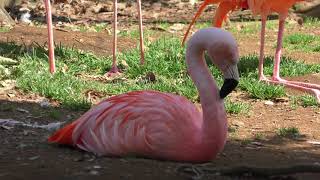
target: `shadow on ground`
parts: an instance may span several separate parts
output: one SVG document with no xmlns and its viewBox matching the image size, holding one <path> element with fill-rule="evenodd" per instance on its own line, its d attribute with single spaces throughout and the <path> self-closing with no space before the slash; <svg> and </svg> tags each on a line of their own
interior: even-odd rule
<svg viewBox="0 0 320 180">
<path fill-rule="evenodd" d="M 141 158 L 129 157 L 123 158 L 95 157 L 94 155 L 71 148 L 63 146 L 51 145 L 46 142 L 47 137 L 53 132 L 42 129 L 16 126 L 10 129 L 0 127 L 0 179 L 12 180 L 15 179 L 37 179 L 44 178 L 48 180 L 53 179 L 100 179 L 181 179 L 195 179 L 194 175 L 177 171 L 177 168 L 186 165 L 191 167 L 191 164 L 162 161 Z M 291 167 L 295 165 L 304 164 L 314 165 L 315 163 L 319 163 L 319 147 L 300 147 L 300 141 L 303 142 L 304 138 L 292 140 L 280 138 L 276 136 L 265 137 L 261 144 L 249 143 L 245 143 L 241 140 L 236 140 L 229 138 L 224 150 L 218 158 L 209 163 L 193 165 L 193 167 L 210 169 L 229 168 L 240 166 L 275 168 L 284 167 Z M 83 112 L 72 111 L 57 107 L 41 107 L 35 98 L 30 97 L 28 100 L 0 100 L 0 119 L 12 119 L 29 123 L 47 124 L 51 122 L 71 121 L 80 116 Z M 220 176 L 216 174 L 202 173 L 200 179 L 267 179 L 266 177 L 253 177 L 249 175 L 234 177 Z M 319 178 L 320 174 L 300 174 L 295 176 L 291 175 L 290 178 L 295 179 L 305 178 L 309 179 L 314 178 Z M 281 176 L 277 178 L 283 179 L 289 176 Z"/>
</svg>

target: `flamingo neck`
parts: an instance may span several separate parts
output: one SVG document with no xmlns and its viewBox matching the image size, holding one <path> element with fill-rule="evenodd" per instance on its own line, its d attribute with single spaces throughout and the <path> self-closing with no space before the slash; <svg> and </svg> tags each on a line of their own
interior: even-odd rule
<svg viewBox="0 0 320 180">
<path fill-rule="evenodd" d="M 203 113 L 203 121 L 202 125 L 203 139 L 203 143 L 210 145 L 215 146 L 214 149 L 221 150 L 225 144 L 227 132 L 227 122 L 225 110 L 223 101 L 220 97 L 218 88 L 208 68 L 204 59 L 204 48 L 205 44 L 201 44 L 204 43 L 202 41 L 200 45 L 199 43 L 189 44 L 186 56 L 186 62 L 189 73 L 198 90 L 202 107 Z"/>
</svg>

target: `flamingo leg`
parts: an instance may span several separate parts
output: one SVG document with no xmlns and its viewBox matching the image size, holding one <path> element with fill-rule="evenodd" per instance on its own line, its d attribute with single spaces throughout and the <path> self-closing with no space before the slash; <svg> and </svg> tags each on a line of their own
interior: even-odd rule
<svg viewBox="0 0 320 180">
<path fill-rule="evenodd" d="M 285 80 L 280 77 L 280 69 L 281 53 L 283 36 L 285 21 L 285 19 L 280 18 L 279 25 L 279 30 L 278 35 L 277 46 L 274 60 L 274 64 L 273 75 L 271 80 L 265 80 L 268 82 L 276 84 L 282 84 L 288 87 L 307 92 L 314 94 L 319 104 L 320 102 L 320 85 L 307 83 L 300 82 L 294 81 L 289 81 Z"/>
<path fill-rule="evenodd" d="M 143 33 L 142 20 L 141 5 L 141 0 L 137 0 L 137 2 L 138 8 L 137 6 L 138 12 L 139 25 L 140 41 L 140 57 L 141 55 L 140 63 L 143 64 L 144 64 L 144 48 Z"/>
<path fill-rule="evenodd" d="M 53 35 L 52 17 L 51 7 L 50 0 L 45 0 L 46 16 L 47 25 L 48 33 L 48 42 L 49 60 L 49 70 L 52 74 L 56 71 L 55 66 L 54 48 Z"/>
<path fill-rule="evenodd" d="M 117 0 L 114 0 L 114 4 L 113 6 L 114 10 L 113 19 L 113 40 L 112 53 L 112 57 L 113 59 L 111 69 L 105 74 L 109 77 L 115 75 L 119 73 L 119 70 L 116 63 L 117 44 Z"/>
<path fill-rule="evenodd" d="M 117 0 L 114 0 L 114 8 L 113 28 L 113 39 L 112 56 L 113 58 L 112 65 L 111 69 L 106 73 L 106 76 L 110 77 L 111 76 L 118 75 L 120 72 L 117 66 L 116 60 L 117 46 Z M 137 6 L 138 12 L 139 23 L 140 41 L 140 50 L 141 56 L 140 63 L 143 64 L 144 64 L 144 49 L 143 36 L 142 21 L 141 4 L 141 0 L 137 0 L 138 8 Z"/>
<path fill-rule="evenodd" d="M 264 81 L 267 80 L 267 79 L 263 73 L 264 56 L 264 52 L 265 38 L 266 21 L 266 16 L 263 16 L 261 22 L 261 29 L 260 46 L 260 53 L 259 60 L 258 73 L 258 77 L 260 81 Z"/>
</svg>

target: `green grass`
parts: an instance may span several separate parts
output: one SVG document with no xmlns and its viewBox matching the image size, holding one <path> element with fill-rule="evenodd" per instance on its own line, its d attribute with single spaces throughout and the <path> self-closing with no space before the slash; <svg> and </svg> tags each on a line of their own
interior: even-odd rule
<svg viewBox="0 0 320 180">
<path fill-rule="evenodd" d="M 249 112 L 249 104 L 241 102 L 232 102 L 228 100 L 226 100 L 225 103 L 225 108 L 227 113 L 232 114 L 245 114 Z"/>
<path fill-rule="evenodd" d="M 320 52 L 320 37 L 316 35 L 308 34 L 295 33 L 284 37 L 284 47 L 285 47 L 292 50 L 301 50 L 307 52 Z"/>
<path fill-rule="evenodd" d="M 262 133 L 258 132 L 260 133 L 256 133 L 254 136 L 254 140 L 259 141 L 266 139 L 265 138 L 265 137 Z"/>
<path fill-rule="evenodd" d="M 259 21 L 251 21 L 249 22 L 240 22 L 242 23 L 231 22 L 231 24 L 230 31 L 234 33 L 239 33 L 244 35 L 248 35 L 252 36 L 253 35 L 257 36 L 260 35 L 261 26 L 261 22 Z M 269 30 L 277 31 L 279 22 L 278 20 L 268 20 L 266 23 L 266 29 Z M 293 26 L 290 24 L 286 24 L 286 28 L 290 28 Z M 241 28 L 238 27 L 241 25 Z"/>
<path fill-rule="evenodd" d="M 240 85 L 239 83 L 239 88 L 243 90 L 248 92 L 251 98 L 262 99 L 272 99 L 281 97 L 285 96 L 285 92 L 284 87 L 280 86 L 269 85 L 265 83 L 258 81 L 257 71 L 258 63 L 258 57 L 255 55 L 248 56 L 240 57 L 240 61 L 238 65 L 241 78 Z M 280 75 L 283 77 L 304 75 L 307 74 L 320 72 L 320 64 L 314 65 L 305 64 L 301 62 L 292 60 L 292 59 L 286 57 L 282 57 Z M 268 76 L 272 76 L 273 66 L 273 57 L 266 57 L 264 65 L 264 74 Z"/>
<path fill-rule="evenodd" d="M 93 54 L 59 46 L 55 50 L 56 56 L 57 74 L 51 75 L 48 71 L 47 53 L 42 47 L 37 46 L 30 50 L 26 51 L 24 47 L 20 47 L 10 43 L 0 44 L 3 55 L 19 60 L 19 64 L 13 74 L 17 81 L 18 88 L 27 91 L 35 92 L 52 99 L 58 100 L 64 106 L 74 109 L 86 109 L 90 107 L 90 103 L 85 96 L 85 92 L 90 90 L 107 94 L 118 94 L 130 91 L 149 89 L 178 94 L 186 97 L 194 102 L 198 102 L 198 93 L 192 81 L 186 72 L 185 57 L 185 49 L 180 46 L 180 39 L 169 37 L 164 37 L 147 45 L 147 50 L 145 56 L 146 61 L 144 66 L 140 66 L 139 62 L 140 56 L 138 48 L 131 50 L 118 55 L 118 61 L 126 60 L 128 66 L 124 71 L 124 79 L 108 83 L 81 78 L 79 75 L 103 76 L 106 71 L 111 67 L 111 57 L 98 57 Z M 241 57 L 239 64 L 240 80 L 239 89 L 247 92 L 252 98 L 265 99 L 270 99 L 285 96 L 284 88 L 281 86 L 272 86 L 257 81 L 257 73 L 258 59 L 256 55 Z M 297 61 L 284 57 L 281 63 L 281 76 L 296 76 L 309 73 L 320 72 L 320 65 L 307 65 Z M 231 103 L 226 100 L 226 112 L 236 114 L 249 112 L 249 105 L 245 103 L 239 102 Z M 207 60 L 209 68 L 220 87 L 223 81 L 221 73 Z M 267 56 L 265 64 L 265 75 L 272 75 L 272 69 L 273 59 Z M 154 73 L 156 77 L 156 82 L 150 82 L 141 80 L 150 72 Z"/>
<path fill-rule="evenodd" d="M 292 138 L 296 138 L 301 136 L 301 134 L 298 128 L 294 127 L 283 127 L 285 128 L 281 128 L 277 130 L 277 135 L 281 137 Z"/>
<path fill-rule="evenodd" d="M 293 96 L 291 99 L 292 104 L 293 108 L 295 108 L 299 105 L 301 105 L 303 107 L 320 107 L 320 104 L 318 104 L 315 98 L 313 97 L 315 96 L 309 95 L 304 95 L 300 96 Z"/>
<path fill-rule="evenodd" d="M 10 31 L 10 27 L 6 26 L 2 26 L 1 28 L 0 26 L 0 33 L 3 32 L 9 32 Z"/>
<path fill-rule="evenodd" d="M 304 19 L 304 26 L 309 27 L 319 27 L 320 25 L 320 20 L 319 18 L 307 17 L 305 18 Z"/>
</svg>

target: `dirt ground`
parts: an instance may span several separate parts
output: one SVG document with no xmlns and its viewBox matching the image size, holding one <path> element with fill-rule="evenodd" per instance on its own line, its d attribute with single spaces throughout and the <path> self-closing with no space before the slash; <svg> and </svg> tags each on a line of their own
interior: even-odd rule
<svg viewBox="0 0 320 180">
<path fill-rule="evenodd" d="M 236 132 L 230 132 L 228 140 L 224 150 L 216 159 L 209 163 L 194 165 L 182 163 L 161 161 L 134 157 L 119 158 L 101 157 L 96 157 L 91 154 L 63 146 L 51 145 L 46 142 L 47 137 L 53 132 L 43 129 L 18 126 L 11 128 L 7 126 L 0 126 L 0 179 L 7 180 L 41 179 L 63 180 L 72 179 L 78 180 L 87 179 L 171 179 L 175 180 L 184 179 L 320 179 L 320 173 L 303 173 L 269 177 L 250 176 L 249 174 L 233 177 L 220 175 L 215 173 L 194 171 L 190 173 L 180 170 L 182 166 L 207 169 L 233 168 L 237 166 L 244 167 L 280 168 L 285 167 L 292 168 L 296 165 L 306 164 L 319 169 L 320 161 L 320 109 L 312 107 L 292 107 L 288 99 L 280 99 L 271 104 L 266 101 L 250 99 L 245 93 L 235 92 L 232 96 L 233 101 L 245 101 L 250 104 L 251 109 L 249 114 L 239 115 L 232 115 L 228 116 L 229 126 Z M 43 108 L 41 104 L 46 98 L 33 94 L 27 94 L 14 88 L 14 82 L 12 87 L 7 89 L 0 89 L 0 119 L 12 119 L 28 123 L 48 124 L 54 122 L 72 121 L 80 116 L 83 112 L 67 110 L 57 106 L 55 102 L 49 101 L 53 106 Z M 111 54 L 112 40 L 111 35 L 106 31 L 99 33 L 77 32 L 55 29 L 55 43 L 88 51 L 105 56 Z M 46 29 L 28 26 L 18 25 L 9 32 L 1 33 L 0 42 L 12 41 L 21 44 L 31 44 L 35 42 L 41 45 L 46 43 Z M 257 53 L 259 41 L 258 34 L 246 37 L 235 34 L 239 44 L 241 55 Z M 293 52 L 284 50 L 284 54 L 296 59 L 302 59 L 308 63 L 319 63 L 320 53 Z M 302 136 L 294 138 L 285 138 L 277 135 L 277 130 L 283 127 L 298 127 Z M 137 40 L 128 38 L 119 38 L 119 51 L 135 47 Z M 270 55 L 274 53 L 274 41 L 276 37 L 274 31 L 269 31 L 267 35 L 267 42 L 266 53 Z M 296 80 L 309 81 L 320 84 L 320 73 L 293 78 Z M 299 31 L 308 32 L 309 30 L 298 26 L 289 32 Z M 146 28 L 152 28 L 153 24 L 146 23 Z M 173 35 L 181 36 L 184 30 Z M 288 89 L 288 93 L 298 93 L 296 92 Z M 54 116 L 52 112 L 57 112 L 58 117 Z"/>
</svg>

